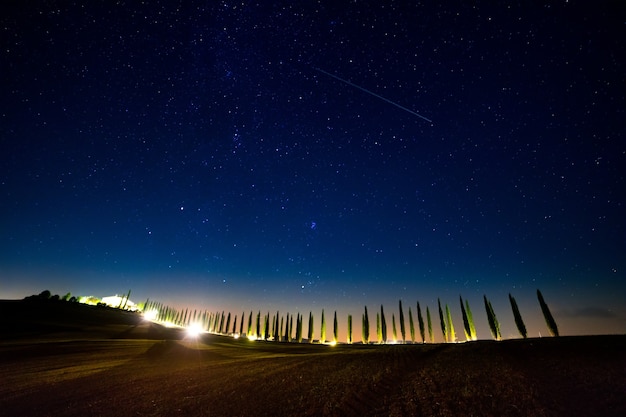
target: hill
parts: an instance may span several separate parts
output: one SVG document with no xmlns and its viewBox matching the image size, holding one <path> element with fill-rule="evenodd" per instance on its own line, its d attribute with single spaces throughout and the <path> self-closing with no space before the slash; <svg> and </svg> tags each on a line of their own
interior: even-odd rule
<svg viewBox="0 0 626 417">
<path fill-rule="evenodd" d="M 37 314 L 14 320 L 29 328 L 28 332 L 6 332 L 7 312 L 26 308 L 18 303 L 1 302 L 3 338 L 0 344 L 0 369 L 4 378 L 0 388 L 0 415 L 108 415 L 290 416 L 295 415 L 326 416 L 355 415 L 390 416 L 626 416 L 626 336 L 591 336 L 423 345 L 341 345 L 335 346 L 251 341 L 207 334 L 197 339 L 186 339 L 183 333 L 141 321 L 136 314 L 85 306 L 92 310 L 40 307 L 45 319 Z M 77 310 L 86 315 L 76 318 Z M 37 332 L 38 325 L 44 325 L 44 330 Z"/>
</svg>

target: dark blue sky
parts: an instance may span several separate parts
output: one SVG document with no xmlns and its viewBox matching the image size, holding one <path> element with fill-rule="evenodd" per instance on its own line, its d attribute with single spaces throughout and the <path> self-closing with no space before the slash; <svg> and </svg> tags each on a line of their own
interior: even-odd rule
<svg viewBox="0 0 626 417">
<path fill-rule="evenodd" d="M 512 292 L 528 316 L 539 314 L 534 291 L 539 287 L 567 332 L 624 332 L 626 287 L 626 184 L 625 13 L 615 2 L 588 6 L 559 2 L 550 6 L 488 6 L 342 2 L 281 2 L 270 5 L 242 2 L 155 2 L 50 2 L 38 5 L 13 2 L 1 6 L 0 191 L 0 298 L 18 298 L 43 290 L 103 296 L 132 290 L 137 302 L 149 297 L 170 304 L 218 310 L 338 310 L 360 316 L 363 306 L 427 304 L 434 308 L 438 296 L 456 310 L 460 293 L 479 309 L 483 293 L 488 295 L 505 323 L 512 322 L 506 296 Z M 534 336 L 543 327 L 529 327 Z"/>
</svg>

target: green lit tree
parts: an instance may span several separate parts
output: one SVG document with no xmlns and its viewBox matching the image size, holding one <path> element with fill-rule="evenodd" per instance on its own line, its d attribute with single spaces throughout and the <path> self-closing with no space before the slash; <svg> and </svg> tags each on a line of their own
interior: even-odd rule
<svg viewBox="0 0 626 417">
<path fill-rule="evenodd" d="M 253 325 L 253 321 L 252 323 L 253 318 L 252 317 L 253 313 L 251 310 L 248 321 L 248 326 L 247 335 L 248 337 L 252 337 L 253 333 L 252 327 Z"/>
<path fill-rule="evenodd" d="M 396 343 L 397 341 L 397 337 L 396 324 L 395 315 L 396 314 L 392 313 L 392 331 L 393 343 Z"/>
<path fill-rule="evenodd" d="M 527 331 L 523 320 L 519 310 L 518 306 L 514 297 L 509 293 L 509 299 L 514 317 L 515 323 L 518 330 L 524 340 L 527 336 Z"/>
<path fill-rule="evenodd" d="M 469 324 L 469 325 L 471 340 L 477 340 L 477 336 L 472 314 L 470 306 L 468 301 L 466 298 L 465 303 L 465 308 Z"/>
<path fill-rule="evenodd" d="M 559 333 L 557 325 L 539 289 L 537 289 L 537 295 L 539 303 L 547 325 L 548 329 L 552 336 L 558 337 Z"/>
<path fill-rule="evenodd" d="M 484 302 L 488 320 L 489 327 L 493 337 L 496 340 L 501 340 L 500 327 L 494 311 L 492 306 L 490 302 L 484 294 Z"/>
<path fill-rule="evenodd" d="M 430 313 L 428 305 L 426 310 L 427 320 L 427 325 L 429 337 L 431 343 L 434 343 L 434 336 L 432 328 L 431 314 Z"/>
<path fill-rule="evenodd" d="M 453 321 L 451 315 L 450 310 L 447 303 L 445 307 L 446 311 L 447 325 L 449 342 L 455 342 L 456 340 L 455 330 L 454 328 Z"/>
</svg>

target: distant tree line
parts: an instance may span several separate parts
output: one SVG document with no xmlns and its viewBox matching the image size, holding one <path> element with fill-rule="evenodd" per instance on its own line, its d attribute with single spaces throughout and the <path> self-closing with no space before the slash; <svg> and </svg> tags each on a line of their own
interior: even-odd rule
<svg viewBox="0 0 626 417">
<path fill-rule="evenodd" d="M 307 330 L 305 339 L 304 315 L 299 313 L 295 317 L 288 313 L 281 315 L 278 311 L 274 314 L 251 311 L 232 316 L 230 312 L 220 311 L 215 312 L 184 309 L 175 309 L 158 302 L 147 300 L 143 307 L 144 313 L 153 312 L 156 321 L 184 327 L 194 324 L 211 333 L 281 342 L 338 343 L 339 320 L 335 311 L 333 317 L 332 338 L 327 340 L 325 310 L 321 311 L 319 338 L 315 339 L 315 322 L 313 312 L 309 312 Z M 396 312 L 392 312 L 392 340 L 388 339 L 387 320 L 383 304 L 376 316 L 376 342 L 380 344 L 391 343 L 407 343 L 407 331 L 402 300 L 399 300 L 396 322 Z M 411 343 L 434 343 L 434 338 L 430 308 L 426 306 L 425 318 L 419 301 L 415 304 L 416 310 L 417 332 L 412 307 L 408 308 L 408 333 Z M 449 343 L 457 340 L 450 307 L 437 298 L 437 308 L 443 342 Z M 460 296 L 459 300 L 465 341 L 477 340 L 473 314 L 468 300 Z M 493 340 L 501 340 L 500 324 L 490 300 L 484 294 L 483 299 L 487 321 Z M 558 327 L 540 291 L 537 289 L 537 297 L 549 331 L 552 336 L 559 336 Z M 521 337 L 526 339 L 527 331 L 519 307 L 514 297 L 509 293 L 509 300 L 515 324 Z M 366 305 L 362 317 L 361 344 L 371 344 L 369 314 Z M 346 343 L 354 343 L 352 315 L 348 315 Z M 33 297 L 50 297 L 49 293 Z M 247 326 L 243 325 L 247 316 Z M 399 323 L 400 337 L 397 332 Z"/>
</svg>

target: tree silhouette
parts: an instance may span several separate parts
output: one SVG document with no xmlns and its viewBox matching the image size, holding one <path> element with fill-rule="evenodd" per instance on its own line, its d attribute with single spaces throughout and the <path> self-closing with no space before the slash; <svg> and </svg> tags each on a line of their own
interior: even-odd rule
<svg viewBox="0 0 626 417">
<path fill-rule="evenodd" d="M 396 314 L 392 313 L 392 331 L 393 343 L 396 343 L 397 341 L 396 323 L 395 319 L 395 315 Z"/>
<path fill-rule="evenodd" d="M 367 306 L 365 306 L 365 311 L 363 315 L 362 324 L 362 340 L 363 344 L 368 344 L 369 342 L 369 320 Z"/>
<path fill-rule="evenodd" d="M 380 317 L 380 313 L 377 312 L 376 317 L 377 338 L 377 340 L 379 344 L 382 343 L 382 333 Z"/>
<path fill-rule="evenodd" d="M 280 342 L 280 312 L 276 311 L 276 320 L 274 320 L 274 342 Z"/>
<path fill-rule="evenodd" d="M 428 305 L 426 310 L 427 316 L 427 323 L 429 338 L 431 343 L 435 342 L 434 341 L 434 337 L 432 327 L 431 315 L 429 309 Z"/>
<path fill-rule="evenodd" d="M 313 343 L 314 331 L 314 321 L 313 317 L 312 312 L 310 312 L 309 319 L 308 335 L 308 339 L 309 343 Z"/>
<path fill-rule="evenodd" d="M 227 318 L 226 324 L 226 328 L 225 332 L 227 335 L 230 327 L 231 316 L 231 314 L 229 311 Z"/>
<path fill-rule="evenodd" d="M 348 328 L 347 339 L 347 343 L 350 344 L 352 343 L 352 315 L 349 314 L 348 317 Z"/>
<path fill-rule="evenodd" d="M 381 326 L 382 342 L 385 343 L 386 343 L 387 339 L 387 328 L 385 316 L 384 313 L 383 306 L 381 303 Z"/>
<path fill-rule="evenodd" d="M 514 297 L 509 292 L 509 298 L 514 317 L 515 322 L 518 330 L 524 340 L 527 336 L 527 331 L 523 320 L 519 311 L 518 306 Z"/>
<path fill-rule="evenodd" d="M 399 313 L 400 329 L 403 343 L 407 342 L 406 341 L 406 338 L 405 323 L 402 305 L 402 301 L 400 299 L 399 302 Z"/>
<path fill-rule="evenodd" d="M 438 307 L 440 322 L 444 342 L 447 342 L 448 338 L 448 335 L 446 325 L 444 318 L 443 312 L 439 298 L 438 299 Z"/>
<path fill-rule="evenodd" d="M 410 329 L 411 341 L 413 343 L 415 343 L 415 331 L 413 317 L 411 309 L 411 307 L 409 307 L 409 325 Z"/>
<path fill-rule="evenodd" d="M 559 333 L 557 325 L 539 289 L 537 289 L 537 294 L 538 300 L 546 322 L 548 328 L 552 336 L 558 337 Z"/>
<path fill-rule="evenodd" d="M 422 341 L 422 343 L 425 343 L 426 339 L 425 338 L 425 333 L 424 322 L 419 302 L 417 302 L 417 308 L 418 322 L 420 334 Z M 429 330 L 430 328 L 430 318 L 429 320 Z"/>
<path fill-rule="evenodd" d="M 494 311 L 492 306 L 490 302 L 484 294 L 484 302 L 488 320 L 489 325 L 492 335 L 495 340 L 501 340 L 500 328 Z"/>
<path fill-rule="evenodd" d="M 303 315 L 299 315 L 298 324 L 298 333 L 297 337 L 298 343 L 302 343 L 303 337 Z"/>
<path fill-rule="evenodd" d="M 334 313 L 333 324 L 333 338 L 332 342 L 335 343 L 337 342 L 338 338 L 338 325 L 336 309 Z"/>
<path fill-rule="evenodd" d="M 470 341 L 471 339 L 471 330 L 469 325 L 469 321 L 464 305 L 462 297 L 460 296 L 459 298 L 460 302 L 463 324 L 466 341 Z"/>
<path fill-rule="evenodd" d="M 322 309 L 321 324 L 321 330 L 320 343 L 325 343 L 326 339 L 326 325 L 324 313 L 324 309 Z"/>
</svg>

